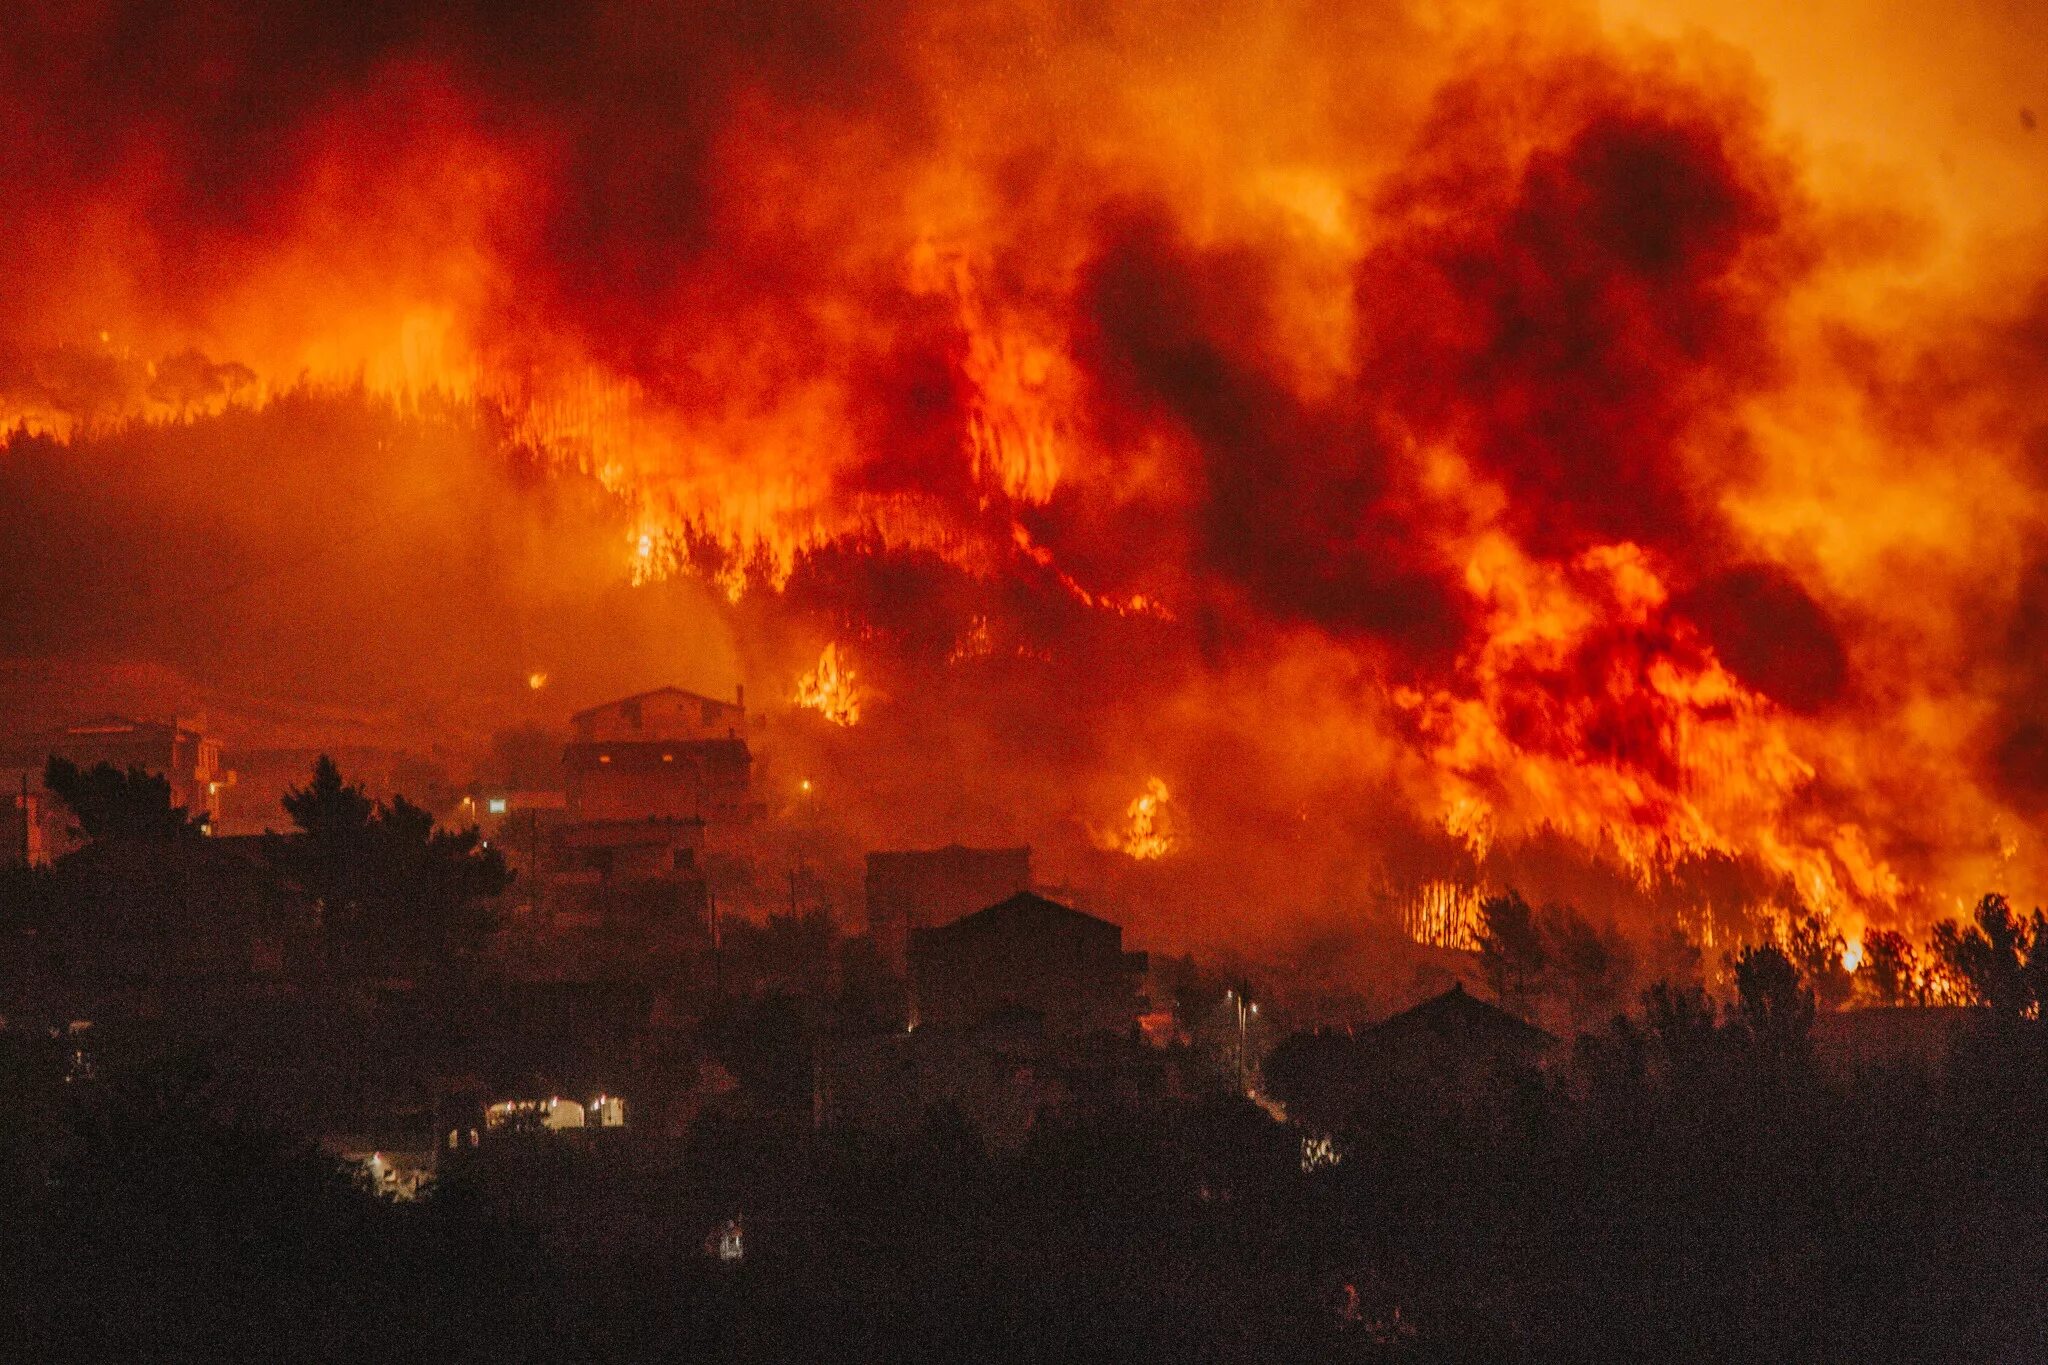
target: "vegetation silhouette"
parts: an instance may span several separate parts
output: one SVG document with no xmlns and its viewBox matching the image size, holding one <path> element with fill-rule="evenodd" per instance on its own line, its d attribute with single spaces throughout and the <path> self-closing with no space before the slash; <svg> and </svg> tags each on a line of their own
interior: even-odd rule
<svg viewBox="0 0 2048 1365">
<path fill-rule="evenodd" d="M 404 974 L 413 963 L 451 969 L 475 963 L 498 924 L 494 901 L 513 881 L 502 852 L 484 845 L 479 829 L 443 830 L 429 812 L 398 795 L 387 802 L 372 801 L 361 789 L 345 782 L 333 761 L 323 754 L 316 762 L 309 785 L 287 792 L 282 803 L 298 832 L 269 837 L 268 857 L 316 898 L 326 932 L 342 965 L 361 973 Z"/>
<path fill-rule="evenodd" d="M 429 1195 L 410 1205 L 372 1196 L 308 1139 L 419 1078 L 590 1066 L 585 1044 L 512 1022 L 519 990 L 488 979 L 491 909 L 510 875 L 476 834 L 440 831 L 404 798 L 375 802 L 324 759 L 287 804 L 294 831 L 250 843 L 187 837 L 154 787 L 118 774 L 73 787 L 98 832 L 54 869 L 0 874 L 0 981 L 10 1022 L 0 1040 L 0 1286 L 15 1347 L 33 1359 L 492 1359 L 1420 1361 L 1644 1359 L 1819 1360 L 2032 1359 L 2048 1333 L 2048 1137 L 2047 933 L 1996 895 L 1919 947 L 1900 933 L 1867 930 L 1853 973 L 1834 927 L 1818 918 L 1728 953 L 1725 974 L 1623 942 L 1576 908 L 1504 895 L 1486 902 L 1471 994 L 1454 991 L 1407 1031 L 1290 1026 L 1281 982 L 1259 991 L 1272 1046 L 1255 1099 L 1239 1093 L 1229 1047 L 1210 1044 L 1229 977 L 1178 961 L 1163 972 L 1186 1043 L 1094 1042 L 1155 1056 L 1171 1084 L 1131 1086 L 1108 1067 L 1073 1069 L 1025 1132 L 999 1143 L 943 1101 L 893 1131 L 840 1126 L 816 1105 L 815 1068 L 829 1043 L 892 1046 L 903 1034 L 901 983 L 819 914 L 726 928 L 716 978 L 691 959 L 665 967 L 689 1014 L 682 1061 L 633 1053 L 636 1116 L 717 1067 L 688 1123 L 566 1135 L 529 1120 L 471 1141 L 454 1122 Z M 239 980 L 222 951 L 119 1020 L 68 1023 L 49 982 L 132 983 L 176 961 L 182 926 L 312 908 L 310 964 L 205 997 L 189 981 Z M 1016 1085 L 1038 1062 L 1008 1059 Z"/>
<path fill-rule="evenodd" d="M 174 804 L 168 779 L 135 766 L 125 771 L 105 762 L 84 770 L 70 760 L 51 755 L 44 769 L 44 786 L 63 801 L 75 817 L 74 836 L 90 841 L 168 842 L 196 837 L 203 832 L 203 821 Z"/>
</svg>

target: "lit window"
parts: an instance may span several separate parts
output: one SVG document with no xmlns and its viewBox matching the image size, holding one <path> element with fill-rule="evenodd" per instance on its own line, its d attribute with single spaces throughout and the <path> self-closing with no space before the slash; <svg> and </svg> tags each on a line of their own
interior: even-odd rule
<svg viewBox="0 0 2048 1365">
<path fill-rule="evenodd" d="M 508 808 L 508 799 L 503 797 L 489 798 L 488 808 L 490 814 L 505 814 Z"/>
<path fill-rule="evenodd" d="M 609 764 L 611 761 L 611 756 L 608 754 L 599 754 L 598 761 L 603 764 Z"/>
<path fill-rule="evenodd" d="M 662 757 L 662 761 L 666 763 L 673 761 L 673 753 L 665 753 Z"/>
</svg>

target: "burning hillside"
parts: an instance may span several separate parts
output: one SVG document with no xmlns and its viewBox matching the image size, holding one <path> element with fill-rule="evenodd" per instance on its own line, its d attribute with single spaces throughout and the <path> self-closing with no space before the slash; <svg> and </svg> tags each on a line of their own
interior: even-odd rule
<svg viewBox="0 0 2048 1365">
<path fill-rule="evenodd" d="M 1701 36 L 1661 40 L 1587 16 L 1553 22 L 1387 4 L 1188 7 L 1138 0 L 1088 14 L 1026 3 L 812 5 L 785 10 L 581 3 L 501 14 L 461 5 L 32 4 L 2 39 L 0 180 L 14 209 L 0 273 L 0 415 L 17 433 L 0 466 L 20 517 L 92 537 L 131 480 L 181 490 L 154 512 L 207 563 L 190 613 L 219 656 L 123 624 L 147 608 L 115 583 L 79 601 L 104 633 L 83 650 L 59 607 L 7 631 L 15 658 L 173 656 L 196 676 L 231 665 L 262 686 L 415 697 L 422 727 L 503 680 L 524 716 L 617 690 L 621 649 L 648 668 L 725 667 L 837 724 L 792 732 L 844 824 L 873 838 L 1032 840 L 1056 876 L 1139 877 L 1190 935 L 1279 926 L 1298 911 L 1406 920 L 1452 942 L 1471 887 L 1514 879 L 1635 916 L 1817 908 L 1851 925 L 1948 913 L 1989 885 L 2038 886 L 2048 781 L 2048 702 L 2040 684 L 2047 291 L 2037 225 L 1995 216 L 1965 187 L 1925 200 L 1919 144 L 1841 151 L 1805 87 Z M 238 562 L 338 516 L 354 531 L 278 558 L 323 585 L 284 614 L 345 621 L 310 671 L 243 598 Z M 344 444 L 356 508 L 327 506 L 285 433 L 294 411 Z M 155 583 L 179 567 L 131 531 L 105 542 Z M 1965 253 L 1997 234 L 1997 270 Z"/>
</svg>

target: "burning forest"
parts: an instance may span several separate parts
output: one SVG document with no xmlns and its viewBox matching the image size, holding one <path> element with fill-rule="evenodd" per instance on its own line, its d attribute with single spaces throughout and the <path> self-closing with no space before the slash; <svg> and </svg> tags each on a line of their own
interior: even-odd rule
<svg viewBox="0 0 2048 1365">
<path fill-rule="evenodd" d="M 1189 939 L 1378 916 L 1413 899 L 1545 882 L 1538 845 L 1610 871 L 1600 909 L 1625 921 L 1756 908 L 1911 928 L 2041 872 L 2042 730 L 2035 644 L 2043 350 L 2038 231 L 1960 180 L 1935 194 L 1917 143 L 1857 150 L 1731 45 L 1598 14 L 1125 4 L 1091 22 L 1034 5 L 808 6 L 777 15 L 589 4 L 491 22 L 465 6 L 377 9 L 339 26 L 320 4 L 32 6 L 6 44 L 8 234 L 0 349 L 17 691 L 60 662 L 148 672 L 252 710 L 289 691 L 346 714 L 474 744 L 486 700 L 539 676 L 564 708 L 650 671 L 737 675 L 847 728 L 844 821 L 899 840 L 981 811 L 974 837 L 1029 838 L 1080 877 L 1086 848 L 1155 774 L 1175 792 L 1175 836 L 1131 835 L 1181 901 Z M 2015 110 L 1970 147 L 2012 161 L 2032 148 Z M 310 678 L 255 618 L 284 622 L 324 665 Z M 171 609 L 209 649 L 144 618 Z"/>
<path fill-rule="evenodd" d="M 89 1318 L 140 1281 L 114 1264 L 46 1254 L 146 1172 L 107 1134 L 211 1133 L 278 1188 L 217 1207 L 327 1209 L 333 1169 L 484 1247 L 532 1216 L 547 1265 L 670 1266 L 704 1257 L 686 1305 L 781 1359 L 741 1301 L 836 1314 L 818 1340 L 860 1337 L 848 1284 L 903 1285 L 873 1249 L 936 1240 L 1025 1297 L 933 1328 L 1067 1330 L 1030 1297 L 1069 1256 L 1102 1304 L 1146 1298 L 1157 1359 L 1205 1358 L 1234 1330 L 1267 1358 L 1658 1358 L 1643 1301 L 1740 1316 L 1724 1357 L 1823 1358 L 1880 1314 L 1809 1335 L 1760 1283 L 1821 1302 L 1961 1238 L 1949 1205 L 1866 1184 L 1899 1142 L 1918 1179 L 2038 1219 L 2042 1053 L 2048 894 L 2048 14 L 1998 0 L 1784 11 L 1758 3 L 1063 0 L 25 0 L 0 28 L 0 613 L 0 1056 L 63 1115 L 7 1149 L 43 1232 L 0 1235 L 0 1260 L 89 1266 L 37 1328 Z M 463 1340 L 531 1339 L 623 1309 L 595 1355 L 676 1354 L 647 1284 L 586 1274 L 570 1316 L 499 1297 Z M 1677 1244 L 1700 1214 L 1711 1281 L 1617 1262 L 1611 1298 L 1567 1271 L 1587 1245 Z M 1959 1328 L 1929 1308 L 1898 1339 L 2009 1359 L 2040 1313 L 1989 1307 Z M 1164 1227 L 1155 1276 L 1067 1235 L 1109 1190 L 1134 1248 Z M 1532 1229 L 1527 1266 L 1430 1240 L 1465 1218 Z M 430 1261 L 383 1225 L 320 1241 L 337 1263 Z M 324 1149 L 316 1160 L 219 1136 L 236 1103 Z M 942 1335 L 863 1357 L 1000 1358 L 999 1342 Z M 667 1213 L 619 1195 L 629 1165 Z M 1978 1300 L 1914 1280 L 1915 1305 Z"/>
</svg>

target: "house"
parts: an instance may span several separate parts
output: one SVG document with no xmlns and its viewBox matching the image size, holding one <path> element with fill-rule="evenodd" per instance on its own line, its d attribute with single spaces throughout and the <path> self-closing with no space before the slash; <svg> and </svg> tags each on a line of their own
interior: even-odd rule
<svg viewBox="0 0 2048 1365">
<path fill-rule="evenodd" d="M 939 849 L 870 852 L 867 856 L 865 890 L 868 931 L 884 961 L 898 972 L 905 970 L 910 939 L 916 930 L 942 927 L 1031 886 L 1030 847 L 982 849 L 951 844 Z"/>
<path fill-rule="evenodd" d="M 627 743 L 654 740 L 696 741 L 739 738 L 745 729 L 744 687 L 736 689 L 734 701 L 724 702 L 671 686 L 648 691 L 580 711 L 570 718 L 577 742 Z"/>
<path fill-rule="evenodd" d="M 745 716 L 743 691 L 729 704 L 671 687 L 632 696 L 580 712 L 572 717 L 573 737 L 564 754 L 566 801 L 569 822 L 672 820 L 734 821 L 746 818 L 750 807 L 752 758 L 744 736 Z"/>
<path fill-rule="evenodd" d="M 502 792 L 471 796 L 468 810 L 503 842 L 509 859 L 527 873 L 528 904 L 544 903 L 556 928 L 636 925 L 643 930 L 666 932 L 676 921 L 703 922 L 709 910 L 703 860 L 709 832 L 738 833 L 758 811 L 751 797 L 752 757 L 745 737 L 744 691 L 729 703 L 668 686 L 590 708 L 572 716 L 573 734 L 563 753 L 563 792 Z"/>
<path fill-rule="evenodd" d="M 1049 1038 L 1037 1013 L 1020 1009 L 999 1012 L 972 1029 L 927 1029 L 822 1041 L 814 1073 L 814 1118 L 821 1127 L 851 1129 L 883 1140 L 908 1138 L 938 1114 L 957 1116 L 993 1150 L 1012 1150 L 1023 1143 L 1043 1115 L 1109 1102 L 1125 1110 L 1149 1108 L 1177 1090 L 1173 1066 L 1167 1055 L 1141 1041 L 1106 1033 Z"/>
<path fill-rule="evenodd" d="M 52 807 L 61 806 L 42 791 L 30 790 L 24 778 L 17 791 L 0 798 L 0 868 L 45 866 L 52 861 L 59 839 L 58 829 L 66 823 Z"/>
<path fill-rule="evenodd" d="M 977 1027 L 998 1016 L 1025 1011 L 1037 1016 L 1048 1036 L 1077 1036 L 1098 1032 L 1127 1033 L 1141 1010 L 1138 989 L 1147 969 L 1146 954 L 1122 949 L 1122 927 L 1025 891 L 944 926 L 914 931 L 909 949 L 912 1020 L 915 1028 L 960 1029 Z"/>
<path fill-rule="evenodd" d="M 107 715 L 10 743 L 0 761 L 12 787 L 25 775 L 33 788 L 41 786 L 43 767 L 51 756 L 64 758 L 87 770 L 104 763 L 124 771 L 135 767 L 167 779 L 173 804 L 213 824 L 219 819 L 222 792 L 235 781 L 234 774 L 223 767 L 219 742 L 204 733 L 200 722 L 186 719 L 150 720 Z"/>
<path fill-rule="evenodd" d="M 1454 983 L 1448 990 L 1387 1019 L 1360 1035 L 1359 1042 L 1370 1063 L 1383 1072 L 1436 1078 L 1439 1083 L 1455 1085 L 1489 1080 L 1506 1068 L 1534 1067 L 1558 1044 L 1558 1038 L 1505 1010 L 1465 992 L 1462 983 Z"/>
<path fill-rule="evenodd" d="M 1292 1035 L 1269 1055 L 1263 1068 L 1267 1089 L 1312 1138 L 1389 1125 L 1424 1123 L 1452 1114 L 1483 1116 L 1498 1112 L 1518 1082 L 1551 1056 L 1558 1039 L 1456 985 L 1357 1034 L 1336 1030 Z"/>
</svg>

